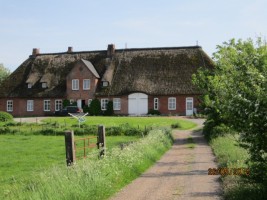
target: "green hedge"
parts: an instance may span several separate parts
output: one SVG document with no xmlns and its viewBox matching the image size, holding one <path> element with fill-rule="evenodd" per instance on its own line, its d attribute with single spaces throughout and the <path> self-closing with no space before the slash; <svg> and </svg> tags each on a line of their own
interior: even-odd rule
<svg viewBox="0 0 267 200">
<path fill-rule="evenodd" d="M 13 120 L 13 116 L 10 114 L 6 112 L 0 111 L 0 122 L 14 121 Z"/>
</svg>

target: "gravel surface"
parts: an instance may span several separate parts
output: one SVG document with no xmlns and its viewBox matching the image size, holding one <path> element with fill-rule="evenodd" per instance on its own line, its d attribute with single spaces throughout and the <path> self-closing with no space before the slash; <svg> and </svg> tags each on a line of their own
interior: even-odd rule
<svg viewBox="0 0 267 200">
<path fill-rule="evenodd" d="M 203 125 L 203 120 L 197 119 L 188 119 L 198 124 L 198 127 L 193 130 L 181 131 L 175 130 L 173 133 L 175 140 L 173 147 L 152 167 L 138 178 L 124 188 L 113 197 L 110 199 L 115 200 L 158 200 L 181 199 L 196 199 L 200 200 L 221 199 L 221 186 L 219 180 L 219 176 L 208 175 L 208 168 L 216 168 L 215 158 L 210 147 L 203 137 L 201 131 L 196 131 Z M 187 143 L 187 139 L 190 135 L 195 143 L 195 148 L 188 148 Z"/>
</svg>

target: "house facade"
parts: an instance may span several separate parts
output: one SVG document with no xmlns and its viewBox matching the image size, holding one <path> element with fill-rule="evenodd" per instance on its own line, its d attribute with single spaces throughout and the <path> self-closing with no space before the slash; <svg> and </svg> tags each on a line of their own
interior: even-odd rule
<svg viewBox="0 0 267 200">
<path fill-rule="evenodd" d="M 51 115 L 56 111 L 61 109 L 63 105 L 63 100 L 67 99 L 73 102 L 77 102 L 78 107 L 82 108 L 87 105 L 95 98 L 100 99 L 102 111 L 106 109 L 108 101 L 113 101 L 113 107 L 115 114 L 122 115 L 143 115 L 147 114 L 149 110 L 158 110 L 161 114 L 184 115 L 192 115 L 194 108 L 198 109 L 200 91 L 192 84 L 192 76 L 200 67 L 209 68 L 213 67 L 212 61 L 200 46 L 184 47 L 150 48 L 130 49 L 115 49 L 115 45 L 109 44 L 107 50 L 99 51 L 94 51 L 74 52 L 70 46 L 67 52 L 45 54 L 41 54 L 38 49 L 33 49 L 33 53 L 2 83 L 0 90 L 0 110 L 8 112 L 14 116 L 40 116 Z"/>
</svg>

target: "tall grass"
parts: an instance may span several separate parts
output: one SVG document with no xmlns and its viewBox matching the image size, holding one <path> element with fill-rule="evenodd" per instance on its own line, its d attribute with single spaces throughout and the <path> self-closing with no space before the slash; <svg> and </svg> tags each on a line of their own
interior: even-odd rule
<svg viewBox="0 0 267 200">
<path fill-rule="evenodd" d="M 247 168 L 246 160 L 249 156 L 247 151 L 243 148 L 239 146 L 237 141 L 238 135 L 232 136 L 234 135 L 228 134 L 211 139 L 210 144 L 215 154 L 218 161 L 220 167 L 235 168 Z M 224 194 L 224 198 L 228 200 L 267 200 L 267 187 L 262 184 L 252 183 L 248 178 L 250 177 L 243 176 L 239 176 L 230 175 L 222 177 Z"/>
<path fill-rule="evenodd" d="M 55 167 L 42 173 L 32 180 L 24 183 L 24 186 L 21 185 L 6 193 L 4 198 L 7 199 L 93 199 L 106 199 L 137 177 L 163 155 L 172 145 L 172 140 L 170 132 L 165 130 L 153 130 L 143 139 L 128 145 L 122 150 L 119 148 L 113 148 L 107 152 L 107 154 L 105 158 L 98 160 L 84 160 L 71 167 Z"/>
</svg>

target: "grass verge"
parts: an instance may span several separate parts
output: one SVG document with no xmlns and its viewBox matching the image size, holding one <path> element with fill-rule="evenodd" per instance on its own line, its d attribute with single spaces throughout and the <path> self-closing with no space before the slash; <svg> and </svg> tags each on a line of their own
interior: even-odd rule
<svg viewBox="0 0 267 200">
<path fill-rule="evenodd" d="M 12 190 L 5 192 L 4 199 L 105 199 L 116 193 L 121 188 L 137 177 L 148 168 L 166 152 L 171 147 L 172 143 L 171 132 L 164 130 L 153 130 L 143 139 L 128 145 L 122 150 L 119 148 L 112 148 L 104 159 L 97 160 L 88 159 L 79 162 L 75 165 L 71 167 L 58 166 L 41 173 L 30 181 L 29 180 L 23 181 L 23 184 L 15 185 Z"/>
<path fill-rule="evenodd" d="M 247 168 L 245 161 L 249 156 L 246 150 L 239 146 L 236 140 L 237 136 L 229 135 L 225 135 L 214 138 L 210 140 L 210 144 L 215 154 L 220 167 L 225 167 L 229 169 L 242 168 Z M 246 176 L 230 175 L 220 177 L 222 178 L 223 184 L 224 198 L 228 200 L 263 200 L 267 199 L 267 187 L 261 184 L 253 183 Z"/>
</svg>

